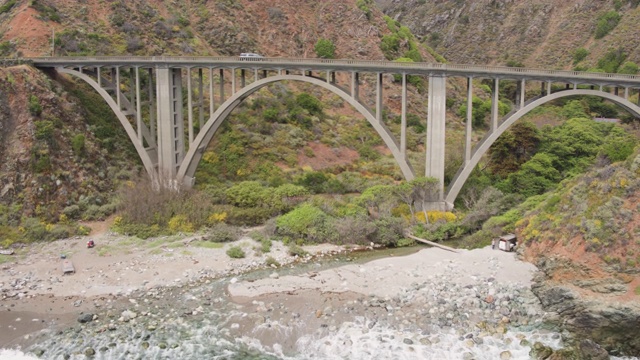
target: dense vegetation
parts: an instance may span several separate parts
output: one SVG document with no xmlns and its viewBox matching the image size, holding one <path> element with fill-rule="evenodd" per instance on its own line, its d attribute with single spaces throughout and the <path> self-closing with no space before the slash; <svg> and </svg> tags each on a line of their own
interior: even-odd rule
<svg viewBox="0 0 640 360">
<path fill-rule="evenodd" d="M 114 228 L 120 232 L 146 238 L 160 235 L 204 231 L 212 242 L 236 241 L 240 227 L 266 224 L 265 233 L 252 235 L 264 239 L 265 249 L 273 238 L 292 244 L 328 242 L 395 246 L 410 242 L 403 239 L 405 229 L 432 241 L 463 239 L 463 246 L 481 246 L 500 232 L 513 231 L 526 212 L 538 206 L 559 183 L 586 171 L 594 164 L 601 166 L 625 160 L 634 150 L 638 140 L 618 125 L 593 122 L 592 117 L 619 118 L 628 123 L 636 121 L 609 103 L 595 98 L 565 99 L 535 110 L 529 119 L 553 118 L 563 123 L 551 128 L 529 121 L 518 122 L 495 143 L 485 161 L 474 172 L 459 197 L 455 213 L 423 211 L 425 202 L 434 197 L 433 179 L 420 178 L 405 183 L 392 157 L 385 155 L 380 138 L 366 121 L 345 115 L 347 108 L 341 99 L 304 85 L 280 84 L 267 87 L 243 103 L 222 126 L 203 157 L 196 175 L 198 188 L 189 191 L 157 193 L 147 186 L 145 177 L 137 180 L 132 171 L 104 165 L 97 181 L 82 183 L 62 208 L 44 200 L 47 188 L 39 195 L 41 206 L 24 210 L 19 199 L 0 206 L 0 236 L 4 246 L 16 241 L 47 240 L 87 232 L 74 221 L 103 219 L 118 210 Z M 80 168 L 95 171 L 95 150 L 136 158 L 117 121 L 101 98 L 80 84 L 67 84 L 66 90 L 83 105 L 83 118 L 89 131 L 67 131 L 38 94 L 28 95 L 25 108 L 33 118 L 35 139 L 29 168 L 39 177 L 57 179 L 58 172 L 54 158 L 59 157 L 62 142 Z M 113 36 L 70 28 L 56 34 L 55 47 L 58 54 L 87 55 L 110 53 L 146 54 L 145 37 L 151 34 L 156 51 L 161 38 L 172 44 L 167 53 L 190 54 L 199 42 L 193 31 L 205 25 L 177 12 L 165 19 L 144 4 L 113 3 L 109 21 L 117 33 Z M 442 41 L 438 33 L 419 40 L 407 27 L 389 17 L 384 17 L 388 31 L 380 35 L 379 47 L 386 59 L 401 62 L 421 62 L 429 52 L 438 62 L 447 62 L 425 43 L 435 46 Z M 609 49 L 595 64 L 588 49 L 576 48 L 570 61 L 576 69 L 637 74 L 638 68 L 622 47 Z M 491 107 L 492 82 L 477 80 L 472 104 L 474 128 L 478 137 L 487 130 Z M 425 130 L 423 114 L 407 114 L 409 159 L 422 159 Z M 323 168 L 303 164 L 326 151 L 350 151 L 355 155 L 347 161 Z M 605 37 L 618 26 L 621 16 L 618 8 L 600 15 L 594 37 Z M 447 104 L 450 117 L 464 119 L 467 109 L 454 82 Z M 318 38 L 312 48 L 318 58 L 336 57 L 336 37 Z M 516 87 L 507 81 L 501 83 L 499 108 L 500 116 L 510 112 Z M 37 0 L 29 3 L 44 18 L 60 22 L 59 10 Z M 386 109 L 383 120 L 393 133 L 399 133 L 400 117 Z M 154 22 L 148 35 L 127 9 L 141 10 L 141 19 Z M 369 20 L 374 16 L 372 0 L 358 0 L 356 5 Z M 406 78 L 417 94 L 425 91 L 425 79 L 417 75 Z M 447 159 L 446 182 L 453 177 L 461 159 Z M 10 54 L 16 45 L 8 42 L 0 44 L 0 52 Z M 9 1 L 0 9 L 0 13 L 11 11 L 16 1 Z M 521 61 L 504 58 L 508 66 L 523 66 Z M 271 7 L 268 15 L 275 19 L 284 15 Z M 461 132 L 453 125 L 448 144 Z M 116 196 L 107 196 L 117 185 L 123 185 Z M 242 257 L 243 253 L 233 250 L 230 256 Z M 221 52 L 233 54 L 235 50 L 225 48 Z M 603 234 L 594 235 L 600 242 Z"/>
</svg>

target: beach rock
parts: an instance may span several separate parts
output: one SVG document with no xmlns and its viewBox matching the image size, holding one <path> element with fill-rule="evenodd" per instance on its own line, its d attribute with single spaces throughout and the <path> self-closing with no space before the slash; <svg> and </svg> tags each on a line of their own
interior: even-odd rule
<svg viewBox="0 0 640 360">
<path fill-rule="evenodd" d="M 90 313 L 86 313 L 79 316 L 77 320 L 80 323 L 87 323 L 92 321 L 94 315 Z"/>
<path fill-rule="evenodd" d="M 509 351 L 504 351 L 500 353 L 500 359 L 503 360 L 508 360 L 512 358 L 512 353 Z"/>
<path fill-rule="evenodd" d="M 94 349 L 90 347 L 85 349 L 84 354 L 85 356 L 90 357 L 94 356 L 96 353 Z"/>
<path fill-rule="evenodd" d="M 138 316 L 137 313 L 134 312 L 129 310 L 124 310 L 126 311 L 123 311 L 119 320 L 124 322 L 128 322 L 133 319 L 134 319 Z"/>
<path fill-rule="evenodd" d="M 539 342 L 535 342 L 532 347 L 529 353 L 529 355 L 532 359 L 537 360 L 544 360 L 548 358 L 552 355 L 553 351 L 551 348 Z"/>
</svg>

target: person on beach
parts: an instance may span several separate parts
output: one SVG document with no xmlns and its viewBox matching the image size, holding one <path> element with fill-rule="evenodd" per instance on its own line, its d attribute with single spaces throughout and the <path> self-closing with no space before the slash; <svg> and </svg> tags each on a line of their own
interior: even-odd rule
<svg viewBox="0 0 640 360">
<path fill-rule="evenodd" d="M 491 242 L 492 250 L 496 249 L 495 248 L 496 239 L 492 239 L 492 244 Z"/>
</svg>

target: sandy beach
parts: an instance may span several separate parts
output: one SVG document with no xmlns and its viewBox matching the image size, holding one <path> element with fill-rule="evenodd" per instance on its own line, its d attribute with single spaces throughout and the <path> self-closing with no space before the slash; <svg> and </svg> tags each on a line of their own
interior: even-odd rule
<svg viewBox="0 0 640 360">
<path fill-rule="evenodd" d="M 288 275 L 290 266 L 271 268 L 264 266 L 267 257 L 272 257 L 282 264 L 291 264 L 296 260 L 280 242 L 274 242 L 271 251 L 265 254 L 258 251 L 260 245 L 247 237 L 217 248 L 203 245 L 199 236 L 176 236 L 144 241 L 106 232 L 87 237 L 67 239 L 48 244 L 37 244 L 18 252 L 14 261 L 2 264 L 0 274 L 0 348 L 27 347 L 38 332 L 77 326 L 79 317 L 85 314 L 110 314 L 109 322 L 94 321 L 95 328 L 80 326 L 97 334 L 123 323 L 121 312 L 132 310 L 152 320 L 154 311 L 165 308 L 165 316 L 202 313 L 210 303 L 223 299 L 228 303 L 225 334 L 235 339 L 256 338 L 268 352 L 284 354 L 300 347 L 311 336 L 325 336 L 358 319 L 367 319 L 370 324 L 411 324 L 425 328 L 430 327 L 420 319 L 428 319 L 445 327 L 455 326 L 458 310 L 468 306 L 480 309 L 478 314 L 487 314 L 496 325 L 485 333 L 495 332 L 510 322 L 528 322 L 524 315 L 535 316 L 539 310 L 529 294 L 521 304 L 517 298 L 520 290 L 529 288 L 535 267 L 516 258 L 515 254 L 486 248 L 456 253 L 429 247 L 407 256 L 392 256 L 361 263 L 348 264 L 323 270 L 312 268 L 296 275 Z M 346 251 L 340 245 L 305 246 L 306 252 L 319 257 Z M 248 253 L 244 259 L 232 259 L 225 253 L 229 246 L 241 246 Z M 63 276 L 61 266 L 62 256 L 74 263 L 77 273 Z M 193 285 L 220 281 L 220 290 L 194 290 Z M 261 278 L 246 278 L 241 275 L 252 270 L 267 268 Z M 483 320 L 474 315 L 462 314 L 468 327 Z M 97 245 L 89 250 L 85 244 L 91 238 Z M 176 313 L 174 301 L 182 301 L 180 310 Z M 305 346 L 317 346 L 314 341 Z"/>
</svg>

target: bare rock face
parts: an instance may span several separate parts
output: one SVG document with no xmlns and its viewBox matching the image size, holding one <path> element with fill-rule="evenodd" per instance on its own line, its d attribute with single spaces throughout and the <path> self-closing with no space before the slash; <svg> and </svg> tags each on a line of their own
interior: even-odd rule
<svg viewBox="0 0 640 360">
<path fill-rule="evenodd" d="M 559 266 L 556 259 L 547 259 L 537 264 L 541 271 L 536 278 L 532 290 L 540 300 L 545 310 L 557 313 L 561 321 L 561 325 L 573 334 L 571 350 L 578 355 L 580 359 L 608 359 L 608 353 L 615 355 L 640 356 L 640 338 L 638 334 L 640 327 L 640 305 L 636 302 L 630 302 L 622 303 L 615 300 L 600 296 L 596 299 L 587 297 L 581 294 L 579 290 L 571 285 L 563 284 L 550 280 L 550 275 L 544 272 Z"/>
</svg>

